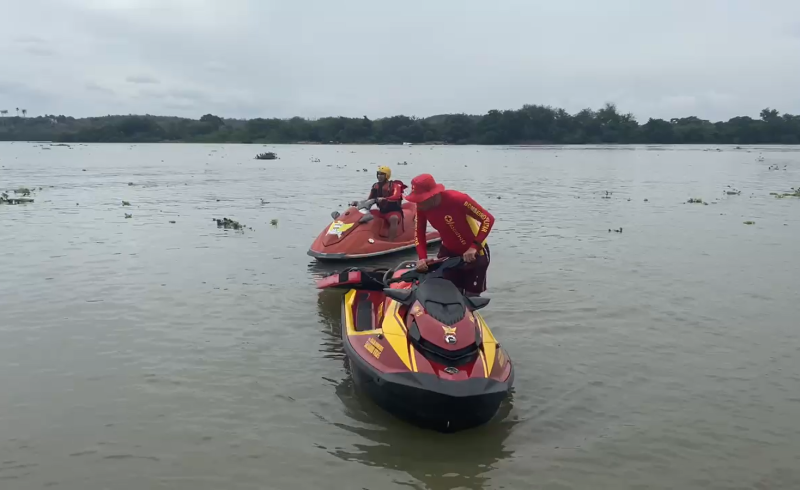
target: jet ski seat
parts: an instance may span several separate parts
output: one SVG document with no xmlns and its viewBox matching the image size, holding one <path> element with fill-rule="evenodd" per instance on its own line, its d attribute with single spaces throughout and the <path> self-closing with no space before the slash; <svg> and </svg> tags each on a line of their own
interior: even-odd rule
<svg viewBox="0 0 800 490">
<path fill-rule="evenodd" d="M 452 282 L 442 278 L 431 278 L 424 281 L 419 285 L 414 293 L 416 298 L 422 305 L 430 316 L 438 321 L 448 325 L 454 324 L 462 320 L 466 313 L 466 306 L 463 294 L 459 290 Z"/>
</svg>

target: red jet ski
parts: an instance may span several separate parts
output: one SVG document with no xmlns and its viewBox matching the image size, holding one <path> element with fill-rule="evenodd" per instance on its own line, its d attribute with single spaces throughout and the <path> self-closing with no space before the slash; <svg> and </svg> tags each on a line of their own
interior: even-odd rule
<svg viewBox="0 0 800 490">
<path fill-rule="evenodd" d="M 385 219 L 377 218 L 369 209 L 376 203 L 374 198 L 350 207 L 342 214 L 335 211 L 332 214 L 333 222 L 320 233 L 312 244 L 307 254 L 319 260 L 340 260 L 369 258 L 415 248 L 414 234 L 416 205 L 405 201 L 402 206 L 403 218 L 398 227 L 398 233 L 395 240 L 389 241 L 388 236 L 389 226 Z M 442 241 L 439 232 L 427 232 L 427 244 Z"/>
<path fill-rule="evenodd" d="M 514 375 L 512 363 L 506 351 L 501 347 L 478 311 L 489 303 L 489 298 L 465 296 L 454 284 L 443 277 L 445 271 L 464 264 L 460 257 L 431 262 L 428 273 L 417 273 L 413 261 L 403 262 L 394 269 L 369 269 L 351 268 L 318 280 L 317 288 L 347 288 L 342 307 L 342 333 L 344 349 L 350 361 L 351 371 L 356 386 L 364 391 L 381 407 L 398 417 L 419 426 L 444 432 L 453 432 L 484 424 L 493 418 L 512 387 Z"/>
</svg>

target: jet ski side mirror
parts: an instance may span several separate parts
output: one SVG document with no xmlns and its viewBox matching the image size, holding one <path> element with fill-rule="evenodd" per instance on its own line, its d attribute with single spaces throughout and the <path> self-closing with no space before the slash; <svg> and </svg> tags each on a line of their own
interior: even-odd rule
<svg viewBox="0 0 800 490">
<path fill-rule="evenodd" d="M 383 291 L 386 296 L 402 304 L 407 306 L 411 304 L 413 300 L 412 295 L 412 290 L 408 289 L 402 289 L 384 288 Z"/>
<path fill-rule="evenodd" d="M 467 296 L 466 299 L 469 305 L 475 310 L 479 310 L 483 308 L 489 304 L 491 298 L 481 297 L 476 296 L 472 297 Z"/>
<path fill-rule="evenodd" d="M 333 211 L 331 214 L 332 219 L 335 220 L 339 218 L 340 214 L 338 211 Z"/>
</svg>

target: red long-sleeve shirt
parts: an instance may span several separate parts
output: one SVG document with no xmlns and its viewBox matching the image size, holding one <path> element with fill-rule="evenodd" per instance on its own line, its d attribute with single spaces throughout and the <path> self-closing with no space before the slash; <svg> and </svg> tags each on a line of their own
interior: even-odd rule
<svg viewBox="0 0 800 490">
<path fill-rule="evenodd" d="M 417 208 L 415 220 L 415 244 L 420 260 L 427 258 L 427 250 L 426 229 L 428 223 L 439 232 L 442 238 L 442 245 L 452 252 L 461 255 L 473 246 L 481 250 L 494 223 L 494 217 L 467 194 L 451 190 L 446 190 L 441 193 L 441 203 L 433 209 L 423 211 Z"/>
</svg>

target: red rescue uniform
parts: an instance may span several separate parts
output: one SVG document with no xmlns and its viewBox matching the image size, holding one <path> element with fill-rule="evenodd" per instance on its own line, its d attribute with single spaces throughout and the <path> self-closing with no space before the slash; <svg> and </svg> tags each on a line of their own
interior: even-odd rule
<svg viewBox="0 0 800 490">
<path fill-rule="evenodd" d="M 486 273 L 490 260 L 489 248 L 486 239 L 495 222 L 494 217 L 467 194 L 452 190 L 445 190 L 440 193 L 441 201 L 439 205 L 426 211 L 417 208 L 415 222 L 415 244 L 420 260 L 427 258 L 426 228 L 428 223 L 440 233 L 442 241 L 438 256 L 439 258 L 463 255 L 473 245 L 478 251 L 476 261 L 461 268 L 452 270 L 451 280 L 460 288 L 473 293 L 479 294 L 486 290 Z"/>
<path fill-rule="evenodd" d="M 378 204 L 379 214 L 384 218 L 388 218 L 395 214 L 402 222 L 402 207 L 403 191 L 407 186 L 401 181 L 387 181 L 382 184 L 378 183 L 373 184 L 368 199 L 384 198 L 387 200 Z"/>
</svg>

